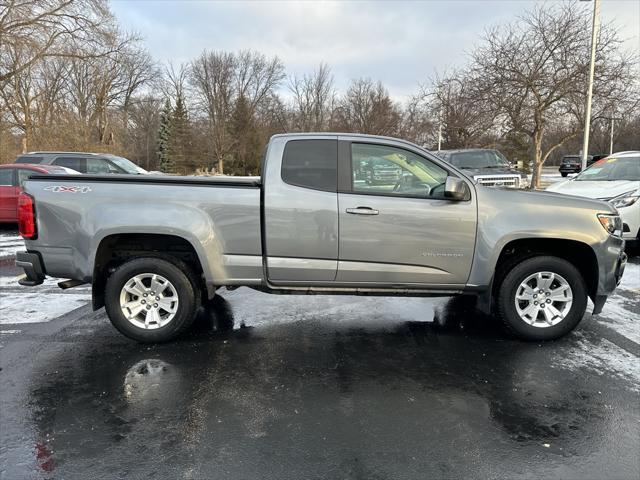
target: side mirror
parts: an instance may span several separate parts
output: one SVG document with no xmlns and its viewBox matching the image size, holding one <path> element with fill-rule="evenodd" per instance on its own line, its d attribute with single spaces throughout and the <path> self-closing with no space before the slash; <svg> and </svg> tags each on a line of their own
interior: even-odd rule
<svg viewBox="0 0 640 480">
<path fill-rule="evenodd" d="M 451 176 L 446 177 L 444 196 L 449 199 L 456 200 L 463 200 L 467 197 L 468 189 L 466 182 L 459 178 Z"/>
</svg>

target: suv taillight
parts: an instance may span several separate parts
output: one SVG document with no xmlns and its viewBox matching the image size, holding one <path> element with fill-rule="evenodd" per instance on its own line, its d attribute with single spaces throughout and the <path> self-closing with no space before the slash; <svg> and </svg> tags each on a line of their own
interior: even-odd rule
<svg viewBox="0 0 640 480">
<path fill-rule="evenodd" d="M 37 239 L 37 232 L 35 212 L 35 203 L 32 196 L 21 191 L 18 198 L 18 222 L 19 232 L 22 237 L 26 239 Z"/>
</svg>

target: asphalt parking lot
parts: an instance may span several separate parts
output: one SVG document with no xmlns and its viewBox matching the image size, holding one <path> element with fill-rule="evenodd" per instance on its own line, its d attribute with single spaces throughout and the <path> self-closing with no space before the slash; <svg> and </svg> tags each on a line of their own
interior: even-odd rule
<svg viewBox="0 0 640 480">
<path fill-rule="evenodd" d="M 203 312 L 194 331 L 178 342 L 152 346 L 136 344 L 115 332 L 103 311 L 91 312 L 86 289 L 59 291 L 50 282 L 27 294 L 12 282 L 17 272 L 8 260 L 0 268 L 1 478 L 292 478 L 398 479 L 421 478 L 640 478 L 640 258 L 633 257 L 620 289 L 597 318 L 587 314 L 577 330 L 560 341 L 541 344 L 523 343 L 506 337 L 490 319 L 480 316 L 462 299 L 430 299 L 300 296 L 272 296 L 243 289 L 223 293 Z M 4 232 L 5 251 L 9 250 L 11 232 Z"/>
</svg>

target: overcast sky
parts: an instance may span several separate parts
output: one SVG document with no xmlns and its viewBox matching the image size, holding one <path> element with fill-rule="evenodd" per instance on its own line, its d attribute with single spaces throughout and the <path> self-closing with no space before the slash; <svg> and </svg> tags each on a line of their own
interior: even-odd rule
<svg viewBox="0 0 640 480">
<path fill-rule="evenodd" d="M 242 49 L 254 49 L 269 55 L 277 55 L 283 62 L 288 73 L 301 74 L 312 71 L 321 61 L 330 64 L 338 88 L 343 90 L 351 78 L 366 77 L 382 81 L 396 99 L 402 101 L 434 72 L 464 64 L 468 52 L 472 50 L 485 28 L 510 21 L 525 10 L 544 3 L 533 0 L 457 0 L 349 2 L 303 1 L 269 2 L 113 0 L 111 6 L 121 25 L 142 35 L 151 54 L 158 60 L 178 63 L 190 61 L 205 49 L 234 51 Z M 602 21 L 617 23 L 628 48 L 640 49 L 640 0 L 601 0 Z M 584 2 L 584 8 L 591 9 L 591 2 Z"/>
</svg>

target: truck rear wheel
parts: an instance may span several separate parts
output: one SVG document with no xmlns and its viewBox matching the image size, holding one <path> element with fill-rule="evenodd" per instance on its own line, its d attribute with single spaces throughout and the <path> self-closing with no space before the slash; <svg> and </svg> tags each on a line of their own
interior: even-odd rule
<svg viewBox="0 0 640 480">
<path fill-rule="evenodd" d="M 522 261 L 513 267 L 504 277 L 500 285 L 497 297 L 498 311 L 501 321 L 509 332 L 522 339 L 532 341 L 557 339 L 571 331 L 581 320 L 585 312 L 587 304 L 587 292 L 584 280 L 574 265 L 560 258 L 549 256 L 537 256 Z"/>
<path fill-rule="evenodd" d="M 186 264 L 176 259 L 169 259 L 148 256 L 128 261 L 119 266 L 106 282 L 105 299 L 105 307 L 110 320 L 117 330 L 130 338 L 144 343 L 162 342 L 174 339 L 191 326 L 200 303 L 200 292 L 193 273 Z"/>
</svg>

